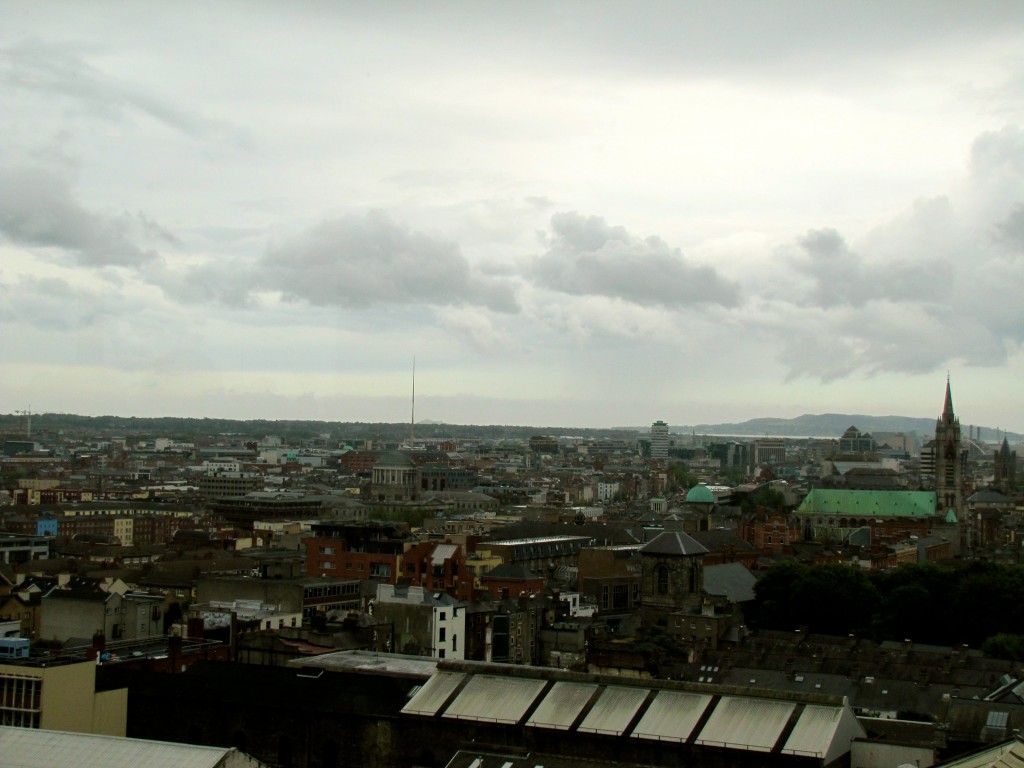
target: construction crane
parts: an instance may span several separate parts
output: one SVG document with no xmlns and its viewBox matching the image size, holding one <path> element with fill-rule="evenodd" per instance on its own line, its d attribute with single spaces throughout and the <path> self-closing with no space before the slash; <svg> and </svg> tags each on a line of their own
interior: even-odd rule
<svg viewBox="0 0 1024 768">
<path fill-rule="evenodd" d="M 32 414 L 31 409 L 30 405 L 28 410 L 17 410 L 13 413 L 24 416 L 26 421 L 26 438 L 31 440 L 31 418 Z"/>
</svg>

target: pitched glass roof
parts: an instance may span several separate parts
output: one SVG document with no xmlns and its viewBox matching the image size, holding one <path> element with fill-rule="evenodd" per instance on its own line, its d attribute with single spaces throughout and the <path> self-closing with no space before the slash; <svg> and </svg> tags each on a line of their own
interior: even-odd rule
<svg viewBox="0 0 1024 768">
<path fill-rule="evenodd" d="M 558 681 L 543 699 L 529 719 L 527 725 L 544 728 L 567 730 L 599 688 L 597 684 L 578 683 Z"/>
<path fill-rule="evenodd" d="M 463 673 L 458 673 L 446 671 L 437 671 L 417 692 L 402 710 L 403 713 L 433 716 L 467 676 Z"/>
<path fill-rule="evenodd" d="M 599 699 L 576 730 L 580 732 L 585 732 L 618 735 L 623 733 L 649 693 L 647 688 L 630 688 L 619 686 L 608 686 L 602 693 Z"/>
<path fill-rule="evenodd" d="M 474 675 L 444 713 L 442 717 L 514 724 L 520 721 L 546 685 L 546 681 L 537 679 L 528 679 L 489 675 Z"/>
<path fill-rule="evenodd" d="M 630 737 L 663 741 L 685 742 L 689 739 L 693 730 L 713 698 L 711 695 L 670 691 L 659 691 L 632 733 Z"/>
<path fill-rule="evenodd" d="M 793 702 L 726 696 L 718 703 L 695 743 L 713 746 L 768 752 L 773 749 L 796 706 Z"/>
</svg>

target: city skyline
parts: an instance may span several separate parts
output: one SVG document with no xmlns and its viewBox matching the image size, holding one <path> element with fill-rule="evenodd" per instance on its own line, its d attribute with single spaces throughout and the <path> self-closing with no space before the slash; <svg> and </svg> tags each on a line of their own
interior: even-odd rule
<svg viewBox="0 0 1024 768">
<path fill-rule="evenodd" d="M 193 6 L 5 2 L 5 28 L 0 34 L 0 127 L 6 140 L 0 170 L 0 346 L 5 371 L 3 413 L 26 409 L 57 413 L 400 422 L 410 418 L 411 371 L 416 358 L 416 419 L 454 423 L 613 426 L 716 423 L 830 412 L 937 417 L 948 371 L 961 422 L 1024 433 L 1024 57 L 1024 19 L 1015 3 L 942 4 L 910 2 L 883 9 L 848 3 L 543 4 L 241 4 Z"/>
</svg>

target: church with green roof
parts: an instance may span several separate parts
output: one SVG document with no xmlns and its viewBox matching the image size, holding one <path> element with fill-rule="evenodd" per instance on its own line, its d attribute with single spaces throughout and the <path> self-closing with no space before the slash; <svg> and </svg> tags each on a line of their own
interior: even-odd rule
<svg viewBox="0 0 1024 768">
<path fill-rule="evenodd" d="M 801 523 L 801 527 L 809 537 L 818 540 L 844 540 L 852 531 L 880 522 L 916 521 L 926 524 L 931 520 L 937 525 L 947 525 L 946 515 L 936 513 L 936 494 L 931 491 L 898 491 L 831 489 L 813 489 L 805 498 L 794 512 Z"/>
</svg>

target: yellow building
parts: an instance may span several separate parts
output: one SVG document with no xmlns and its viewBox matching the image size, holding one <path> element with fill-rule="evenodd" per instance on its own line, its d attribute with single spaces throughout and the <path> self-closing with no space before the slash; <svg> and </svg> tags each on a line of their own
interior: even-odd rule
<svg viewBox="0 0 1024 768">
<path fill-rule="evenodd" d="M 127 688 L 97 692 L 95 684 L 96 662 L 92 660 L 63 661 L 58 659 L 30 659 L 0 664 L 0 725 L 125 737 L 127 714 Z"/>
</svg>

